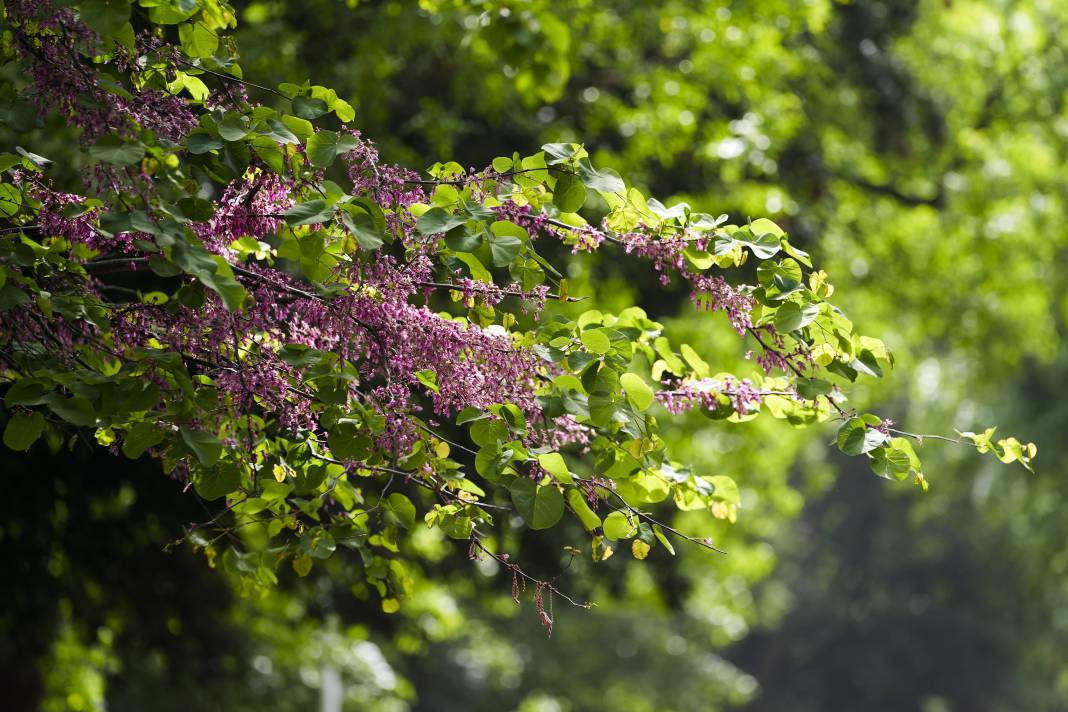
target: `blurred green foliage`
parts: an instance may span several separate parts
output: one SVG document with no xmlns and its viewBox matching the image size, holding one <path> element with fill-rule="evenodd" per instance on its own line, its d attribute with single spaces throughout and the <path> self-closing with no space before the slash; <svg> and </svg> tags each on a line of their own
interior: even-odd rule
<svg viewBox="0 0 1068 712">
<path fill-rule="evenodd" d="M 437 581 L 416 581 L 412 605 L 389 617 L 352 598 L 343 562 L 259 600 L 242 599 L 182 550 L 159 554 L 171 531 L 198 513 L 145 511 L 154 478 L 118 461 L 6 463 L 14 488 L 45 467 L 85 467 L 85 491 L 48 493 L 3 516 L 3 555 L 11 591 L 0 634 L 4 674 L 27 701 L 43 694 L 48 709 L 140 709 L 306 709 L 340 688 L 346 710 L 699 710 L 744 707 L 755 710 L 1057 710 L 1068 704 L 1068 540 L 1065 429 L 1068 226 L 1068 63 L 1062 37 L 1068 6 L 1053 0 L 647 2 L 434 0 L 361 2 L 244 3 L 238 40 L 248 78 L 330 85 L 357 107 L 357 123 L 390 160 L 413 163 L 430 154 L 477 166 L 502 153 L 551 141 L 584 140 L 596 162 L 632 175 L 651 191 L 714 213 L 768 214 L 820 259 L 847 294 L 845 307 L 867 332 L 883 334 L 903 366 L 867 396 L 912 431 L 968 430 L 993 418 L 1043 447 L 1037 476 L 994 467 L 961 450 L 926 448 L 931 493 L 870 479 L 777 423 L 750 422 L 745 439 L 696 416 L 667 432 L 677 454 L 710 474 L 732 474 L 743 488 L 740 523 L 707 531 L 730 555 L 680 547 L 680 565 L 638 569 L 618 556 L 592 577 L 576 558 L 560 585 L 599 605 L 591 612 L 557 610 L 553 636 L 546 640 L 527 598 L 520 609 L 510 600 L 510 578 L 442 548 Z M 730 365 L 731 339 L 688 314 L 681 295 L 607 261 L 576 262 L 573 291 L 596 292 L 609 307 L 626 306 L 639 290 L 685 339 Z M 570 557 L 530 544 L 515 554 L 553 576 Z"/>
</svg>

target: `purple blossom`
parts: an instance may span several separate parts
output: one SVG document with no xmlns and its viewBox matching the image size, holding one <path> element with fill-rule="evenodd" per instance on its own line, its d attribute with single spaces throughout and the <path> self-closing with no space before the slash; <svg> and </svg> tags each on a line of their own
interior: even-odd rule
<svg viewBox="0 0 1068 712">
<path fill-rule="evenodd" d="M 707 378 L 701 379 L 688 379 L 675 387 L 662 389 L 656 395 L 658 401 L 671 413 L 675 415 L 701 408 L 713 411 L 719 407 L 719 396 L 728 397 L 734 410 L 743 415 L 758 410 L 762 404 L 765 393 L 756 388 L 750 379 L 739 379 L 729 376 L 719 380 Z"/>
<path fill-rule="evenodd" d="M 720 275 L 702 275 L 693 277 L 691 281 L 693 286 L 691 298 L 696 308 L 708 311 L 725 311 L 731 324 L 739 334 L 745 334 L 752 326 L 751 315 L 754 304 L 753 298 L 742 290 L 731 286 Z"/>
</svg>

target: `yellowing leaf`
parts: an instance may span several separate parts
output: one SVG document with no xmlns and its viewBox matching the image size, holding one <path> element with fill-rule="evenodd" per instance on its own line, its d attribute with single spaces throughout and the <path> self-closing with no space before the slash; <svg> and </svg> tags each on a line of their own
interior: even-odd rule
<svg viewBox="0 0 1068 712">
<path fill-rule="evenodd" d="M 648 555 L 651 549 L 650 545 L 639 539 L 635 539 L 632 543 L 631 547 L 632 555 L 639 560 L 644 560 Z"/>
<path fill-rule="evenodd" d="M 613 556 L 614 550 L 607 542 L 604 536 L 594 536 L 592 542 L 591 558 L 596 562 L 605 560 Z"/>
</svg>

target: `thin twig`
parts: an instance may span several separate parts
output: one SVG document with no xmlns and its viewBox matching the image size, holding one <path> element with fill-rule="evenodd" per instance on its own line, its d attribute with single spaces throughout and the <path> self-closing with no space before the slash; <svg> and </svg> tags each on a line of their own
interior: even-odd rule
<svg viewBox="0 0 1068 712">
<path fill-rule="evenodd" d="M 275 89 L 229 75 L 214 71 L 180 58 L 176 58 L 178 63 L 185 65 L 219 78 L 270 93 L 287 100 L 292 101 L 292 98 Z"/>
<path fill-rule="evenodd" d="M 588 602 L 580 603 L 563 592 L 550 581 L 537 578 L 526 573 L 521 567 L 487 548 L 483 542 L 481 533 L 473 529 L 473 534 L 470 539 L 471 544 L 489 556 L 503 567 L 510 570 L 515 574 L 536 585 L 544 588 L 557 595 L 575 607 L 586 609 L 592 608 L 592 604 Z"/>
<path fill-rule="evenodd" d="M 721 554 L 727 554 L 727 552 L 718 548 L 710 543 L 706 539 L 702 539 L 685 534 L 671 526 L 659 521 L 648 514 L 639 510 L 628 503 L 623 497 L 613 490 L 608 488 L 601 487 L 618 499 L 623 504 L 624 508 L 632 514 L 649 523 L 660 527 L 664 530 L 680 538 Z M 587 482 L 595 483 L 590 480 L 580 480 Z"/>
</svg>

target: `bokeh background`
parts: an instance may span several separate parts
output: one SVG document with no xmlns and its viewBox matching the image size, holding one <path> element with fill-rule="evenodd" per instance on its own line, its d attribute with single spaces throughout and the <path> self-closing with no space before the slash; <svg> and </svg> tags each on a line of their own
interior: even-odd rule
<svg viewBox="0 0 1068 712">
<path fill-rule="evenodd" d="M 402 611 L 389 616 L 356 597 L 340 555 L 306 579 L 287 578 L 267 597 L 243 597 L 235 584 L 184 547 L 163 548 L 203 512 L 153 466 L 97 453 L 2 455 L 0 510 L 0 685 L 15 710 L 304 710 L 530 712 L 745 710 L 979 711 L 1068 710 L 1068 407 L 1068 283 L 1068 4 L 1060 0 L 611 0 L 260 0 L 240 3 L 239 45 L 246 77 L 265 84 L 308 80 L 335 88 L 358 108 L 357 124 L 389 160 L 418 168 L 449 158 L 471 167 L 552 141 L 582 141 L 595 159 L 665 201 L 685 200 L 700 211 L 775 219 L 830 272 L 840 302 L 865 333 L 881 335 L 897 355 L 898 368 L 885 382 L 857 389 L 859 404 L 895 418 L 906 430 L 950 434 L 993 422 L 1040 447 L 1035 476 L 949 445 L 924 445 L 930 492 L 873 477 L 862 462 L 834 455 L 830 429 L 797 431 L 762 419 L 726 430 L 697 415 L 669 426 L 669 439 L 680 458 L 739 481 L 744 505 L 736 525 L 689 512 L 677 525 L 714 538 L 729 555 L 683 546 L 673 560 L 661 550 L 641 565 L 621 555 L 597 565 L 577 558 L 559 580 L 560 587 L 598 604 L 591 612 L 556 605 L 553 636 L 547 639 L 528 598 L 516 607 L 509 578 L 429 533 L 413 542 L 433 560 Z M 622 258 L 604 256 L 572 264 L 572 293 L 592 294 L 610 309 L 639 303 L 723 369 L 746 369 L 738 340 L 720 320 L 694 315 L 683 292 L 662 285 Z M 565 568 L 567 531 L 526 538 L 515 557 L 550 577 Z M 69 141 L 61 127 L 45 127 L 38 141 Z"/>
</svg>

